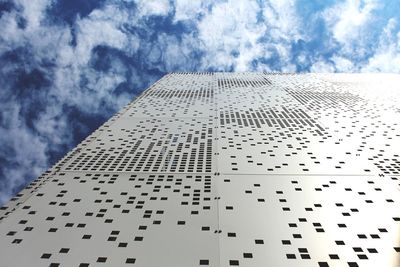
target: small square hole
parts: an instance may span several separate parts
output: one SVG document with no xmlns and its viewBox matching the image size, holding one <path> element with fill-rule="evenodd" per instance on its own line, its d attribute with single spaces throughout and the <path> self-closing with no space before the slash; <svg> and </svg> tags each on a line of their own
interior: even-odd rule
<svg viewBox="0 0 400 267">
<path fill-rule="evenodd" d="M 107 258 L 108 257 L 98 257 L 97 262 L 101 262 L 102 263 L 106 262 Z"/>
<path fill-rule="evenodd" d="M 339 259 L 339 256 L 336 254 L 329 254 L 330 259 Z"/>
<path fill-rule="evenodd" d="M 201 259 L 199 264 L 202 265 L 209 265 L 209 260 L 205 259 Z"/>
<path fill-rule="evenodd" d="M 246 258 L 253 258 L 253 257 L 252 253 L 243 253 L 243 257 Z"/>
<path fill-rule="evenodd" d="M 229 263 L 230 266 L 239 266 L 239 261 L 237 260 L 230 260 Z"/>
<path fill-rule="evenodd" d="M 41 258 L 44 259 L 48 259 L 52 256 L 51 255 L 50 253 L 46 253 L 42 254 Z"/>
<path fill-rule="evenodd" d="M 127 258 L 126 261 L 127 264 L 134 264 L 136 260 L 135 258 Z"/>
<path fill-rule="evenodd" d="M 139 236 L 136 236 L 134 239 L 134 241 L 143 241 L 143 237 Z"/>
<path fill-rule="evenodd" d="M 59 252 L 60 253 L 68 253 L 70 249 L 68 248 L 61 248 Z"/>
</svg>

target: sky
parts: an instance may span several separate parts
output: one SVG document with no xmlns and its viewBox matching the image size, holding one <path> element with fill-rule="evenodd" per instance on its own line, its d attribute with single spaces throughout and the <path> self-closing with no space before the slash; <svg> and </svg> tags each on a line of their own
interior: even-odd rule
<svg viewBox="0 0 400 267">
<path fill-rule="evenodd" d="M 168 72 L 181 71 L 228 71 L 331 72 L 400 72 L 400 1 L 350 0 L 335 1 L 329 0 L 273 0 L 269 1 L 233 0 L 215 1 L 157 0 L 0 0 L 0 205 L 7 201 L 31 181 L 52 165 L 121 108 L 150 85 Z"/>
</svg>

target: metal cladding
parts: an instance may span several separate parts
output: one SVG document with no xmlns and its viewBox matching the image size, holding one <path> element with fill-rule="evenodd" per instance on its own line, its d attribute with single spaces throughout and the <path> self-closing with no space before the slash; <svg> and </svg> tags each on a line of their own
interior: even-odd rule
<svg viewBox="0 0 400 267">
<path fill-rule="evenodd" d="M 87 138 L 52 168 L 34 181 L 0 210 L 0 267 L 19 266 L 138 266 L 142 267 L 241 266 L 351 266 L 400 266 L 400 105 L 400 75 L 380 74 L 290 74 L 268 73 L 177 73 L 166 75 Z"/>
</svg>

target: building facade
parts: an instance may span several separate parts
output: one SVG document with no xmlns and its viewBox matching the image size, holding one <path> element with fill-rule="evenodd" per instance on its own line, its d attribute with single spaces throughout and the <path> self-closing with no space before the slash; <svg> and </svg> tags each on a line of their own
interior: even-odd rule
<svg viewBox="0 0 400 267">
<path fill-rule="evenodd" d="M 174 73 L 163 77 L 88 137 L 53 167 L 34 181 L 0 210 L 0 266 L 138 266 L 142 267 L 239 266 L 400 266 L 400 76 L 387 74 L 285 74 L 263 73 Z"/>
</svg>

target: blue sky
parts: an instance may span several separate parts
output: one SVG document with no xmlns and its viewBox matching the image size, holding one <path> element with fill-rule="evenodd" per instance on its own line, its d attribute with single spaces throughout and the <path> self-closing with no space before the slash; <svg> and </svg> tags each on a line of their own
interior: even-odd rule
<svg viewBox="0 0 400 267">
<path fill-rule="evenodd" d="M 227 0 L 223 1 L 184 1 L 83 0 L 0 0 L 0 205 L 56 161 L 149 85 L 168 72 L 177 71 L 268 71 L 301 72 L 400 72 L 400 4 L 399 0 L 375 1 L 288 0 L 258 1 Z"/>
</svg>

